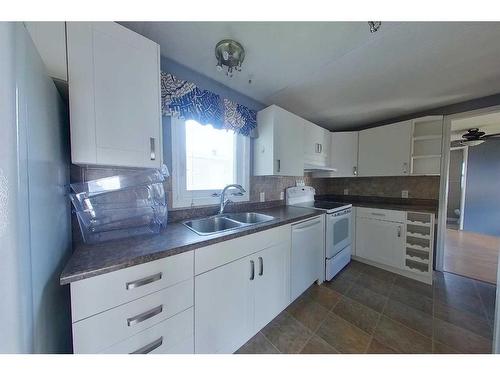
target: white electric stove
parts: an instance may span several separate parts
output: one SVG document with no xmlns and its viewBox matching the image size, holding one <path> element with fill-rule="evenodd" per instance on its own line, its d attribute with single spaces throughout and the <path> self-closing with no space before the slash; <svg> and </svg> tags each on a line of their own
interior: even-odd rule
<svg viewBox="0 0 500 375">
<path fill-rule="evenodd" d="M 315 188 L 308 186 L 289 187 L 286 191 L 286 199 L 287 205 L 314 209 L 323 211 L 326 215 L 325 220 L 325 279 L 330 280 L 351 261 L 351 226 L 352 225 L 351 218 L 352 205 L 344 203 L 325 201 L 315 201 Z"/>
</svg>

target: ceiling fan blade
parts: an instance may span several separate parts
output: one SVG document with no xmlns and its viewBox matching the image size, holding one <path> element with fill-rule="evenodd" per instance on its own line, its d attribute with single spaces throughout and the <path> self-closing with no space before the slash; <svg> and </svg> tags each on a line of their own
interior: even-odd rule
<svg viewBox="0 0 500 375">
<path fill-rule="evenodd" d="M 493 134 L 488 134 L 481 137 L 481 139 L 486 139 L 496 137 L 500 137 L 500 133 L 491 133 Z"/>
</svg>

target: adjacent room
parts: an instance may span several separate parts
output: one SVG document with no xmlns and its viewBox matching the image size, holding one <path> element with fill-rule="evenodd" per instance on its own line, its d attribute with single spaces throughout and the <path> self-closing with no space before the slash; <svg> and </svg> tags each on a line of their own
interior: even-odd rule
<svg viewBox="0 0 500 375">
<path fill-rule="evenodd" d="M 500 175 L 500 111 L 482 115 L 478 115 L 451 120 L 451 134 L 448 185 L 447 218 L 444 263 L 444 270 L 490 283 L 496 284 L 497 279 L 498 257 L 500 246 L 500 188 L 498 176 Z"/>
</svg>

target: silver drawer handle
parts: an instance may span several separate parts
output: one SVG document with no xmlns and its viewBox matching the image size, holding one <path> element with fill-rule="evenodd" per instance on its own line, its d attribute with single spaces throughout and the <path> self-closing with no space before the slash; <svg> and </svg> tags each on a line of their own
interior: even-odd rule
<svg viewBox="0 0 500 375">
<path fill-rule="evenodd" d="M 147 354 L 154 350 L 162 345 L 163 341 L 163 336 L 146 345 L 130 353 L 131 354 Z"/>
<path fill-rule="evenodd" d="M 163 305 L 160 305 L 150 310 L 135 316 L 127 319 L 127 325 L 130 326 L 140 323 L 155 316 L 159 314 L 163 311 Z"/>
<path fill-rule="evenodd" d="M 162 272 L 159 272 L 159 273 L 140 279 L 126 283 L 126 289 L 129 290 L 142 286 L 146 285 L 159 280 L 162 278 Z"/>
<path fill-rule="evenodd" d="M 372 212 L 371 214 L 375 216 L 387 216 L 385 214 L 381 213 L 376 213 Z"/>
</svg>

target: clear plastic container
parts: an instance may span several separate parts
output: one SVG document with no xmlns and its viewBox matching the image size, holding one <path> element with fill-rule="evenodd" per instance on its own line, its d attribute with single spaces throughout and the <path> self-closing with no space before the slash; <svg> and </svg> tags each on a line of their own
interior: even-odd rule
<svg viewBox="0 0 500 375">
<path fill-rule="evenodd" d="M 121 175 L 70 185 L 74 192 L 70 197 L 74 207 L 74 211 L 78 219 L 84 243 L 95 243 L 113 239 L 122 238 L 149 233 L 158 233 L 167 223 L 168 212 L 166 195 L 163 185 L 164 178 L 160 171 L 152 170 L 129 175 Z"/>
</svg>

